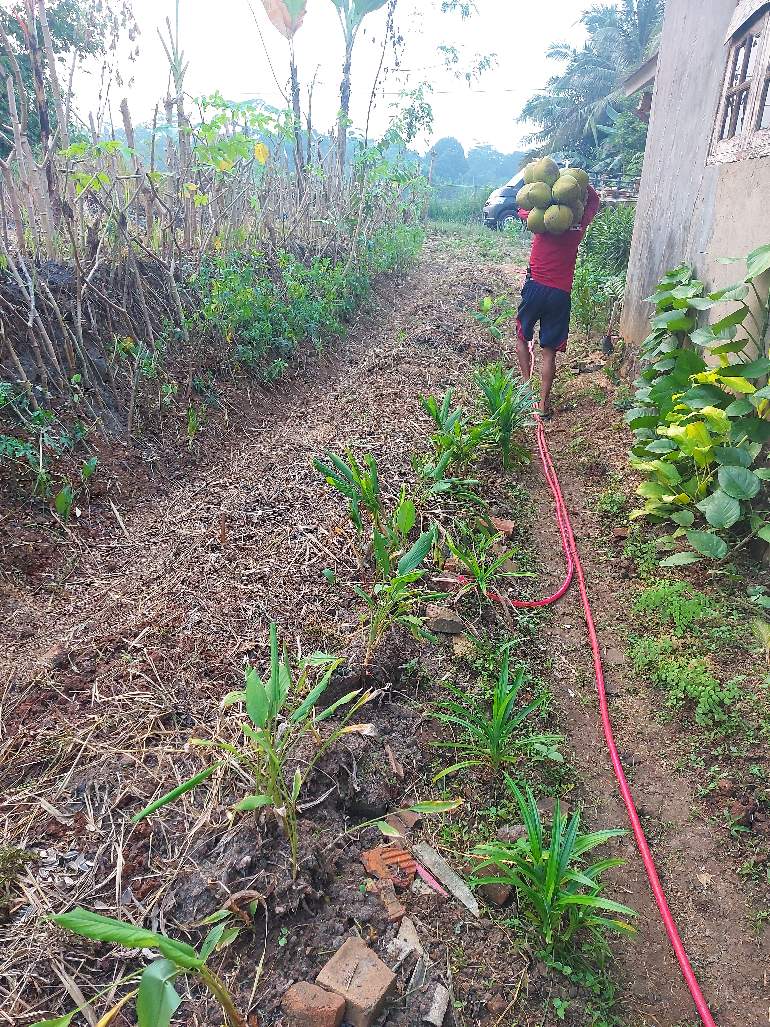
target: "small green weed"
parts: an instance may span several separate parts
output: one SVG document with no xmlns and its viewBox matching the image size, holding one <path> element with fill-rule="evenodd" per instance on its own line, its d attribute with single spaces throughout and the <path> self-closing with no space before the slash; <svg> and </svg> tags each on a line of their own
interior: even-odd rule
<svg viewBox="0 0 770 1027">
<path fill-rule="evenodd" d="M 676 635 L 680 637 L 693 626 L 707 619 L 714 617 L 717 612 L 712 599 L 704 594 L 689 589 L 685 582 L 662 579 L 654 582 L 641 591 L 634 603 L 634 610 L 664 626 L 672 625 Z"/>
</svg>

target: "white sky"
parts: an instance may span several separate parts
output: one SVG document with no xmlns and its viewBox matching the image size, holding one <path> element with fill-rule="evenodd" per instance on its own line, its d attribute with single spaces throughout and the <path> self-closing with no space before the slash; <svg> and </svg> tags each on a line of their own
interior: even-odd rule
<svg viewBox="0 0 770 1027">
<path fill-rule="evenodd" d="M 389 104 L 404 85 L 412 88 L 424 79 L 432 83 L 435 121 L 433 139 L 454 134 L 466 148 L 486 142 L 505 152 L 518 149 L 527 127 L 515 121 L 525 100 L 545 82 L 558 66 L 544 57 L 549 42 L 565 40 L 579 45 L 584 36 L 576 21 L 590 0 L 541 0 L 526 4 L 513 0 L 476 0 L 479 14 L 464 23 L 458 15 L 440 14 L 440 0 L 399 0 L 397 24 L 406 40 L 400 77 L 391 76 L 385 86 L 388 95 L 378 100 L 371 124 L 374 135 L 386 127 Z M 181 42 L 189 67 L 186 83 L 187 92 L 195 97 L 219 90 L 230 101 L 258 96 L 277 106 L 284 106 L 272 76 L 246 0 L 180 0 Z M 297 59 L 304 84 L 318 71 L 314 100 L 314 127 L 327 130 L 336 116 L 342 52 L 341 32 L 331 0 L 309 0 L 306 18 L 296 37 Z M 173 17 L 175 0 L 134 0 L 134 9 L 141 32 L 139 58 L 132 64 L 121 62 L 125 85 L 111 87 L 112 114 L 118 124 L 120 98 L 127 94 L 134 123 L 150 120 L 156 103 L 166 92 L 167 64 L 157 33 L 167 16 Z M 382 10 L 367 17 L 354 54 L 352 118 L 357 128 L 364 125 L 372 83 L 379 60 L 385 21 Z M 470 86 L 445 71 L 437 48 L 441 43 L 456 46 L 468 63 L 475 55 L 497 52 L 498 66 Z M 260 0 L 251 0 L 279 79 L 288 77 L 287 44 L 268 21 Z M 76 99 L 81 111 L 96 110 L 99 93 L 99 75 L 94 71 L 76 77 Z M 417 148 L 425 148 L 429 141 L 421 138 Z"/>
</svg>

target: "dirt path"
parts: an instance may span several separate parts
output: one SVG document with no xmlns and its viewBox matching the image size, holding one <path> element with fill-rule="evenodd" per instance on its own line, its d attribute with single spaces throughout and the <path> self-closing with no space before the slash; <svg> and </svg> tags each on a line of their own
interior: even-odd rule
<svg viewBox="0 0 770 1027">
<path fill-rule="evenodd" d="M 304 650 L 342 648 L 356 625 L 356 611 L 345 593 L 327 586 L 320 571 L 329 566 L 342 578 L 356 576 L 357 562 L 343 507 L 320 483 L 311 459 L 329 449 L 370 450 L 385 469 L 385 491 L 413 478 L 412 454 L 424 450 L 427 423 L 417 400 L 424 393 L 466 388 L 472 367 L 500 355 L 469 315 L 483 294 L 502 290 L 512 269 L 474 263 L 431 242 L 420 265 L 404 282 L 385 285 L 349 340 L 264 406 L 246 407 L 228 442 L 210 449 L 199 467 L 158 495 L 149 488 L 85 544 L 70 535 L 60 539 L 64 557 L 51 577 L 8 576 L 2 583 L 4 621 L 0 630 L 0 675 L 6 683 L 2 702 L 3 836 L 11 843 L 43 852 L 40 862 L 27 870 L 22 898 L 13 907 L 27 937 L 14 933 L 0 966 L 8 985 L 0 1022 L 27 1024 L 59 994 L 47 964 L 49 949 L 66 962 L 64 940 L 38 917 L 75 901 L 110 912 L 187 923 L 211 909 L 179 898 L 175 875 L 194 873 L 241 888 L 254 836 L 239 837 L 209 803 L 175 829 L 132 830 L 122 811 L 133 812 L 161 787 L 199 769 L 185 743 L 220 722 L 219 700 L 240 682 L 244 660 L 263 660 L 269 620 L 277 620 L 286 640 L 301 639 Z M 643 807 L 673 907 L 722 1027 L 757 1027 L 767 1021 L 767 996 L 763 991 L 768 950 L 748 932 L 745 896 L 721 834 L 693 815 L 695 786 L 672 769 L 668 731 L 655 720 L 653 699 L 619 667 L 620 693 L 613 704 L 620 745 L 632 761 L 634 791 Z M 625 825 L 601 737 L 579 610 L 573 594 L 548 622 L 554 691 L 593 826 Z M 641 866 L 629 844 L 627 870 L 616 878 L 619 896 L 641 912 L 640 938 L 618 945 L 628 1027 L 682 1027 L 695 1019 L 651 906 Z M 605 649 L 623 649 L 626 597 L 601 553 L 601 532 L 577 464 L 563 458 L 572 433 L 590 417 L 594 438 L 618 436 L 606 409 L 587 403 L 548 429 L 587 564 Z M 324 946 L 307 943 L 303 955 L 271 945 L 266 1001 L 300 973 L 297 962 L 317 970 Z M 535 497 L 538 544 L 543 568 L 555 579 L 561 571 L 548 497 L 534 471 L 526 477 Z M 483 939 L 477 949 L 478 995 L 466 1009 L 466 1024 L 509 1025 L 489 1003 Z M 418 716 L 397 712 L 393 703 L 378 714 L 401 720 L 402 757 L 419 771 Z M 353 862 L 327 881 L 327 897 L 359 888 Z M 462 920 L 431 928 L 438 951 Z M 557 1022 L 544 1008 L 541 1017 L 511 1019 L 510 1025 Z M 279 939 L 279 912 L 270 939 Z"/>
<path fill-rule="evenodd" d="M 636 677 L 626 658 L 633 594 L 626 562 L 619 558 L 622 545 L 596 509 L 596 500 L 613 472 L 625 472 L 625 426 L 609 401 L 599 408 L 591 394 L 608 383 L 603 373 L 583 377 L 564 387 L 563 413 L 548 427 L 548 436 L 583 559 L 609 679 L 610 709 L 617 743 L 672 911 L 700 982 L 718 1023 L 732 1027 L 766 1024 L 770 1010 L 770 993 L 766 971 L 770 955 L 767 932 L 760 936 L 752 930 L 748 891 L 737 872 L 740 862 L 723 825 L 710 823 L 695 780 L 689 778 L 677 759 L 682 746 L 676 730 L 658 717 L 662 698 Z M 555 654 L 551 668 L 580 781 L 578 793 L 592 811 L 595 825 L 627 823 L 607 753 L 597 709 L 596 690 L 579 597 L 573 588 L 549 625 Z M 640 1027 L 669 1027 L 694 1021 L 693 1006 L 670 949 L 633 842 L 627 844 L 628 865 L 616 879 L 626 901 L 640 912 L 639 938 L 626 950 L 629 1022 Z M 539 539 L 542 561 L 557 574 L 562 561 L 557 539 L 546 527 L 552 519 L 551 494 L 535 480 L 536 521 L 543 526 Z"/>
</svg>

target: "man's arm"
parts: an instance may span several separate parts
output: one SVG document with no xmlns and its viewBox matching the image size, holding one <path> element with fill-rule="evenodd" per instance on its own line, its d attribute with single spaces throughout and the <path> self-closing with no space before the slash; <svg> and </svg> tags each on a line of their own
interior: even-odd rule
<svg viewBox="0 0 770 1027">
<path fill-rule="evenodd" d="M 599 195 L 590 183 L 587 187 L 587 194 L 586 205 L 583 217 L 581 221 L 581 228 L 585 230 L 590 224 L 596 216 L 601 206 L 601 201 Z"/>
</svg>

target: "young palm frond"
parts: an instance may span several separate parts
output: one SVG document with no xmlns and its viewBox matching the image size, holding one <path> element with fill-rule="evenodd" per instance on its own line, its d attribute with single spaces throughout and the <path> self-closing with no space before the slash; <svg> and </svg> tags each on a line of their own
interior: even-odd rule
<svg viewBox="0 0 770 1027">
<path fill-rule="evenodd" d="M 524 794 L 507 775 L 506 782 L 518 805 L 527 836 L 512 844 L 495 842 L 477 846 L 473 854 L 481 859 L 481 865 L 473 879 L 475 884 L 496 883 L 508 884 L 516 889 L 521 913 L 531 922 L 549 951 L 568 943 L 577 932 L 586 929 L 600 937 L 608 930 L 630 933 L 635 929 L 626 921 L 637 914 L 633 909 L 602 896 L 601 876 L 610 868 L 623 865 L 625 860 L 609 858 L 590 863 L 585 858 L 588 853 L 612 839 L 625 835 L 623 830 L 607 830 L 586 834 L 580 832 L 580 812 L 576 811 L 568 820 L 556 800 L 550 836 L 546 836 L 537 803 L 528 784 Z"/>
<path fill-rule="evenodd" d="M 522 707 L 517 704 L 518 695 L 526 681 L 526 669 L 520 666 L 511 677 L 507 650 L 503 655 L 498 679 L 493 692 L 491 710 L 486 704 L 476 703 L 469 705 L 467 691 L 448 684 L 452 699 L 441 701 L 434 715 L 441 722 L 461 729 L 466 737 L 456 742 L 437 743 L 437 747 L 454 750 L 466 757 L 440 772 L 434 780 L 440 780 L 462 769 L 487 764 L 496 773 L 503 764 L 515 762 L 524 754 L 550 758 L 560 762 L 562 757 L 555 747 L 562 737 L 553 734 L 529 733 L 524 726 L 526 721 L 544 703 L 541 697 Z"/>
</svg>

